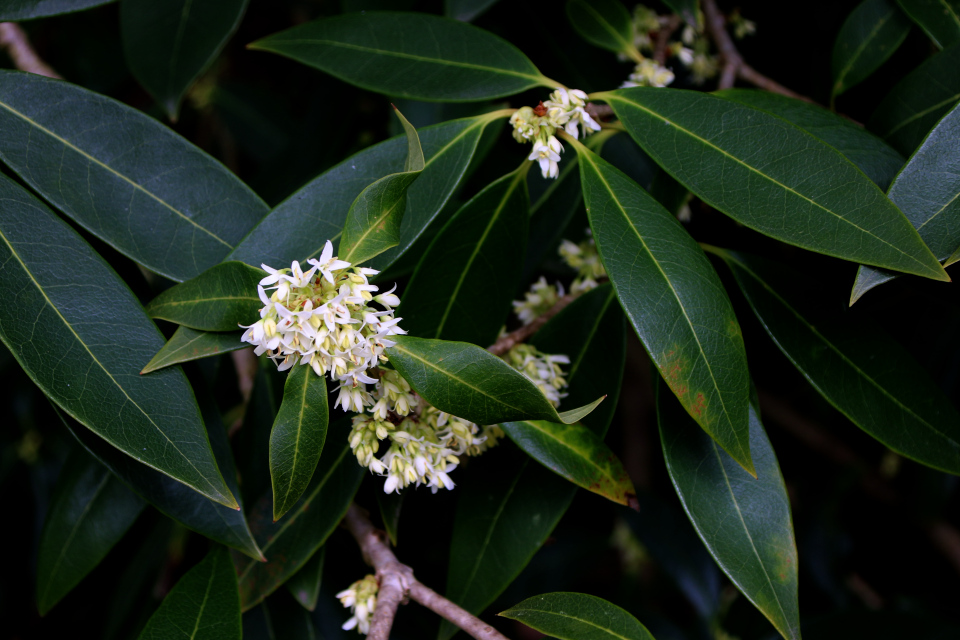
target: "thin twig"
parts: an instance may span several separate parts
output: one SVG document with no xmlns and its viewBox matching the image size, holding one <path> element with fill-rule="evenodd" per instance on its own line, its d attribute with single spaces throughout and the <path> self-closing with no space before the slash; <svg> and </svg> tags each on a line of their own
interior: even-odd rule
<svg viewBox="0 0 960 640">
<path fill-rule="evenodd" d="M 364 560 L 374 569 L 380 585 L 375 609 L 367 640 L 388 640 L 398 606 L 406 601 L 407 596 L 453 623 L 477 640 L 509 640 L 492 627 L 417 581 L 411 568 L 399 562 L 389 547 L 386 534 L 375 529 L 364 511 L 355 504 L 351 504 L 343 520 L 344 525 L 360 546 Z"/>
<path fill-rule="evenodd" d="M 723 60 L 721 75 L 718 85 L 719 89 L 733 88 L 736 77 L 763 89 L 807 102 L 814 103 L 812 99 L 799 94 L 785 87 L 765 76 L 746 64 L 726 29 L 726 18 L 719 10 L 715 0 L 702 0 L 701 5 L 704 15 L 707 29 Z"/>
<path fill-rule="evenodd" d="M 532 336 L 553 317 L 580 295 L 572 293 L 559 298 L 551 308 L 528 324 L 512 332 L 499 337 L 494 344 L 486 349 L 491 353 L 500 357 L 518 344 L 524 342 Z"/>
<path fill-rule="evenodd" d="M 10 22 L 2 22 L 0 26 L 0 47 L 6 50 L 14 65 L 17 69 L 31 73 L 52 78 L 63 79 L 46 62 L 42 60 L 32 47 L 26 34 L 18 24 Z"/>
</svg>

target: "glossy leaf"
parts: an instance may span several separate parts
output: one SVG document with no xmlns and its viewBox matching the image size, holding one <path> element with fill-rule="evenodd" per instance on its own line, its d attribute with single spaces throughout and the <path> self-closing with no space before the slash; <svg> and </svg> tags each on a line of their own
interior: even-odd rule
<svg viewBox="0 0 960 640">
<path fill-rule="evenodd" d="M 217 468 L 192 390 L 181 370 L 172 369 L 141 377 L 138 370 L 165 343 L 162 336 L 143 311 L 137 299 L 113 271 L 79 235 L 30 194 L 9 179 L 0 176 L 0 198 L 4 203 L 0 226 L 0 283 L 6 303 L 0 310 L 0 337 L 26 372 L 42 391 L 76 420 L 125 453 L 225 505 L 237 508 L 237 503 Z"/>
<path fill-rule="evenodd" d="M 494 601 L 531 560 L 567 509 L 577 488 L 520 453 L 500 450 L 475 462 L 482 466 L 458 489 L 464 491 L 457 503 L 448 569 L 447 596 L 473 613 L 478 613 Z M 584 403 L 602 393 L 609 394 L 607 400 L 581 422 L 601 438 L 605 434 L 615 412 L 623 373 L 626 349 L 626 323 L 611 286 L 606 284 L 580 296 L 543 326 L 530 342 L 546 353 L 565 353 L 570 359 L 567 375 L 569 396 L 563 402 L 572 406 Z M 457 628 L 445 622 L 441 628 L 440 638 L 449 638 Z"/>
<path fill-rule="evenodd" d="M 655 640 L 649 631 L 635 618 L 625 610 L 605 600 L 588 594 L 557 592 L 530 597 L 498 615 L 516 620 L 531 628 L 561 640 Z"/>
<path fill-rule="evenodd" d="M 905 162 L 902 155 L 879 138 L 847 119 L 817 105 L 767 91 L 747 89 L 729 89 L 713 93 L 715 95 L 760 109 L 784 119 L 822 140 L 839 151 L 882 189 L 886 190 Z"/>
<path fill-rule="evenodd" d="M 699 247 L 674 217 L 627 176 L 581 146 L 575 145 L 580 159 L 582 183 L 591 226 L 602 260 L 623 308 L 654 364 L 692 417 L 746 469 L 753 472 L 748 439 L 748 406 L 749 378 L 742 335 L 735 314 L 718 277 Z"/>
<path fill-rule="evenodd" d="M 241 341 L 242 332 L 229 332 L 225 333 L 197 331 L 180 325 L 166 344 L 160 349 L 140 372 L 143 375 L 173 365 L 218 355 L 250 347 L 250 345 Z"/>
<path fill-rule="evenodd" d="M 750 426 L 751 448 L 756 466 L 757 479 L 748 475 L 710 439 L 704 435 L 662 385 L 658 393 L 657 407 L 659 429 L 668 472 L 687 514 L 705 545 L 718 564 L 740 590 L 771 622 L 784 637 L 791 640 L 800 638 L 797 552 L 787 491 L 774 451 L 763 429 L 756 400 L 750 406 Z"/>
<path fill-rule="evenodd" d="M 579 169 L 576 157 L 572 154 L 560 163 L 560 173 L 556 179 L 545 179 L 548 183 L 542 194 L 531 203 L 527 248 L 522 278 L 522 283 L 534 279 L 538 273 L 541 262 L 550 255 L 550 251 L 555 251 L 565 231 L 574 217 L 583 207 L 579 176 Z M 528 173 L 528 185 L 541 179 L 540 174 L 536 171 Z"/>
<path fill-rule="evenodd" d="M 698 92 L 640 87 L 601 94 L 608 101 L 636 141 L 659 164 L 704 201 L 747 226 L 782 241 L 828 255 L 941 280 L 949 278 L 903 215 L 872 182 L 837 150 L 774 115 Z"/>
<path fill-rule="evenodd" d="M 273 518 L 278 521 L 297 502 L 309 484 L 321 455 L 326 435 L 329 415 L 325 378 L 316 374 L 311 367 L 301 365 L 293 368 L 287 375 L 282 402 L 271 432 L 269 452 L 273 497 Z"/>
<path fill-rule="evenodd" d="M 960 107 L 955 106 L 929 134 L 891 185 L 888 196 L 905 214 L 936 257 L 947 265 L 951 264 L 954 253 L 960 246 L 960 149 L 956 146 L 960 135 Z M 851 296 L 851 304 L 871 288 L 895 278 L 898 274 L 861 265 Z"/>
<path fill-rule="evenodd" d="M 421 337 L 468 342 L 484 347 L 494 342 L 510 311 L 514 293 L 519 285 L 527 237 L 528 199 L 525 179 L 530 163 L 525 163 L 521 168 L 490 184 L 461 208 L 431 243 L 404 291 L 397 314 L 404 319 L 403 326 L 409 334 Z"/>
<path fill-rule="evenodd" d="M 251 267 L 239 261 L 229 261 L 210 268 L 203 273 L 187 281 L 166 290 L 151 301 L 145 308 L 151 317 L 168 321 L 202 331 L 233 331 L 242 323 L 252 323 L 259 317 L 258 313 L 263 304 L 258 295 L 257 285 L 266 275 L 262 269 Z"/>
<path fill-rule="evenodd" d="M 87 9 L 110 3 L 115 0 L 5 0 L 0 8 L 0 21 L 17 22 L 39 18 L 70 13 Z"/>
<path fill-rule="evenodd" d="M 215 59 L 239 24 L 248 0 L 206 0 L 200 3 L 189 0 L 167 0 L 161 3 L 150 0 L 120 0 L 120 33 L 128 67 L 141 85 L 152 95 L 170 118 L 176 121 L 181 100 L 188 89 Z"/>
<path fill-rule="evenodd" d="M 140 640 L 241 640 L 241 622 L 237 578 L 228 553 L 224 547 L 215 546 L 202 561 L 184 575 L 164 599 L 139 636 Z"/>
<path fill-rule="evenodd" d="M 511 95 L 536 86 L 555 88 L 559 84 L 544 77 L 521 51 L 501 38 L 465 23 L 428 14 L 370 11 L 313 21 L 267 37 L 251 44 L 249 48 L 274 52 L 319 69 L 362 88 L 392 96 L 429 101 L 479 101 Z"/>
<path fill-rule="evenodd" d="M 603 395 L 590 404 L 559 414 L 533 382 L 502 360 L 480 347 L 466 343 L 435 340 L 405 336 L 395 336 L 396 345 L 385 351 L 391 363 L 419 394 L 431 404 L 439 409 L 473 422 L 484 425 L 523 419 L 545 420 L 569 424 L 579 420 L 603 400 Z"/>
<path fill-rule="evenodd" d="M 589 429 L 577 424 L 566 425 L 542 421 L 505 422 L 501 426 L 506 434 L 524 451 L 547 468 L 575 484 L 619 504 L 636 508 L 636 495 L 633 484 L 616 455 Z"/>
<path fill-rule="evenodd" d="M 631 16 L 623 5 L 616 0 L 569 0 L 566 5 L 566 11 L 569 21 L 578 34 L 593 45 L 615 52 L 621 53 L 636 52 L 633 42 L 633 29 Z"/>
<path fill-rule="evenodd" d="M 47 612 L 97 565 L 123 536 L 142 511 L 146 503 L 124 485 L 105 467 L 80 448 L 75 448 L 60 474 L 41 533 L 37 561 L 37 606 L 42 616 Z"/>
<path fill-rule="evenodd" d="M 408 152 L 403 171 L 385 176 L 364 189 L 352 204 L 347 214 L 343 229 L 339 253 L 340 259 L 356 264 L 365 262 L 399 243 L 401 222 L 405 211 L 407 190 L 421 174 L 425 165 L 424 156 L 417 133 L 413 126 L 395 109 L 397 115 L 404 129 L 407 140 Z"/>
<path fill-rule="evenodd" d="M 894 0 L 863 0 L 849 15 L 841 28 L 834 45 L 832 57 L 832 74 L 834 83 L 831 92 L 831 100 L 867 78 L 891 56 L 904 40 L 912 23 L 899 8 Z"/>
<path fill-rule="evenodd" d="M 805 317 L 787 297 L 787 292 L 803 290 L 801 282 L 778 271 L 776 266 L 758 258 L 713 249 L 730 266 L 737 281 L 764 327 L 777 345 L 820 394 L 859 427 L 897 453 L 921 463 L 949 473 L 960 474 L 960 415 L 930 377 L 899 344 L 875 327 L 861 320 L 854 323 L 814 321 Z"/>
<path fill-rule="evenodd" d="M 331 425 L 329 435 L 334 445 L 325 447 L 312 481 L 300 499 L 282 520 L 275 522 L 272 517 L 272 500 L 268 493 L 254 507 L 250 517 L 251 527 L 257 540 L 268 562 L 257 562 L 244 557 L 236 558 L 242 606 L 244 612 L 256 605 L 301 569 L 324 543 L 343 517 L 366 471 L 358 464 L 347 443 L 349 420 L 342 420 Z"/>
<path fill-rule="evenodd" d="M 924 30 L 927 34 L 941 49 L 960 42 L 960 3 L 956 0 L 897 0 L 898 4 L 908 16 Z"/>
<path fill-rule="evenodd" d="M 500 0 L 445 0 L 444 5 L 444 13 L 447 17 L 464 22 L 471 22 L 499 1 Z"/>
<path fill-rule="evenodd" d="M 262 559 L 262 555 L 254 540 L 242 511 L 230 508 L 208 499 L 182 484 L 159 472 L 138 462 L 114 448 L 58 411 L 67 428 L 86 450 L 136 493 L 168 517 L 212 540 L 236 549 L 256 559 Z M 204 402 L 209 434 L 218 465 L 224 470 L 228 486 L 239 497 L 234 464 L 225 430 L 219 420 L 219 414 L 213 415 L 217 408 L 205 406 L 213 402 Z"/>
<path fill-rule="evenodd" d="M 238 246 L 229 258 L 255 266 L 264 263 L 276 268 L 287 266 L 294 260 L 305 262 L 308 258 L 319 257 L 326 241 L 331 240 L 336 248 L 351 204 L 367 186 L 386 175 L 403 171 L 408 152 L 407 136 L 397 136 L 354 155 L 319 176 L 275 208 Z M 425 159 L 424 171 L 407 192 L 406 207 L 400 229 L 400 245 L 377 258 L 377 268 L 384 268 L 410 247 L 436 217 L 459 185 L 476 151 L 478 143 L 486 127 L 504 114 L 486 114 L 481 116 L 450 121 L 421 129 L 418 133 Z"/>
<path fill-rule="evenodd" d="M 324 564 L 326 548 L 322 546 L 307 562 L 299 571 L 285 583 L 288 590 L 302 607 L 310 611 L 314 611 L 316 607 L 320 589 Z"/>
<path fill-rule="evenodd" d="M 253 192 L 221 164 L 149 116 L 116 101 L 65 82 L 31 74 L 2 70 L 0 74 L 0 159 L 50 203 L 100 239 L 151 270 L 178 281 L 189 279 L 221 261 L 269 209 Z"/>
<path fill-rule="evenodd" d="M 867 127 L 904 155 L 910 156 L 935 125 L 960 99 L 960 44 L 950 47 L 930 58 L 901 80 L 880 103 L 868 122 Z"/>
</svg>

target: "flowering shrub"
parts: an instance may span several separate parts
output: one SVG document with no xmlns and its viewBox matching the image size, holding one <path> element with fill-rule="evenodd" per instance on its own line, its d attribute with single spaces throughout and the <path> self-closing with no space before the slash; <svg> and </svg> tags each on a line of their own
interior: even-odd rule
<svg viewBox="0 0 960 640">
<path fill-rule="evenodd" d="M 564 7 L 466 0 L 375 11 L 372 3 L 249 2 L 245 0 L 23 2 L 0 3 L 0 206 L 0 339 L 8 412 L 0 465 L 13 551 L 0 581 L 0 618 L 11 637 L 58 637 L 83 629 L 96 637 L 298 638 L 450 638 L 458 632 L 487 640 L 541 633 L 556 638 L 708 638 L 955 637 L 957 587 L 956 554 L 960 427 L 957 398 L 956 301 L 945 284 L 960 253 L 960 21 L 957 1 L 865 0 L 849 8 L 814 2 L 807 17 L 780 3 L 669 0 L 650 6 L 613 0 L 568 0 Z"/>
</svg>

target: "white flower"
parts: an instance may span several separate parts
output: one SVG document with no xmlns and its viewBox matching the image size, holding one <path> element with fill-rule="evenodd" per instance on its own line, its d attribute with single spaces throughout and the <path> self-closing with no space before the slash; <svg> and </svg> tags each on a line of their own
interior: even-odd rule
<svg viewBox="0 0 960 640">
<path fill-rule="evenodd" d="M 353 616 L 343 624 L 342 629 L 347 630 L 355 628 L 362 634 L 368 634 L 371 621 L 376 608 L 376 603 L 379 585 L 375 576 L 367 575 L 361 580 L 355 582 L 347 589 L 335 594 L 344 607 L 352 609 Z"/>
<path fill-rule="evenodd" d="M 562 146 L 555 136 L 551 136 L 545 141 L 539 138 L 534 146 L 533 151 L 527 159 L 533 161 L 538 161 L 544 178 L 556 178 L 559 172 L 558 163 L 560 160 L 560 154 L 563 150 Z"/>
<path fill-rule="evenodd" d="M 627 81 L 621 85 L 622 88 L 640 86 L 664 87 L 672 83 L 675 78 L 674 72 L 660 65 L 653 60 L 645 58 L 638 63 Z"/>
</svg>

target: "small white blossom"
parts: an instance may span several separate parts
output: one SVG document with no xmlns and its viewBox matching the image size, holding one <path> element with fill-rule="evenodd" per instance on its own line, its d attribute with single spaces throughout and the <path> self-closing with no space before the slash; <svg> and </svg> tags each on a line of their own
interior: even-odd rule
<svg viewBox="0 0 960 640">
<path fill-rule="evenodd" d="M 633 73 L 631 73 L 627 81 L 622 84 L 620 88 L 626 88 L 640 86 L 663 87 L 667 86 L 672 83 L 675 78 L 674 73 L 669 69 L 659 64 L 651 59 L 645 58 L 636 65 Z"/>
<path fill-rule="evenodd" d="M 343 631 L 357 628 L 358 632 L 365 635 L 369 633 L 370 623 L 376 608 L 376 603 L 379 585 L 375 576 L 367 575 L 362 579 L 353 583 L 348 588 L 336 594 L 336 596 L 346 608 L 350 608 L 353 615 L 342 626 Z"/>
<path fill-rule="evenodd" d="M 538 161 L 544 178 L 556 178 L 559 172 L 558 163 L 560 160 L 560 154 L 563 150 L 562 146 L 555 136 L 551 135 L 546 141 L 538 140 L 534 143 L 534 148 L 527 160 Z"/>
</svg>

